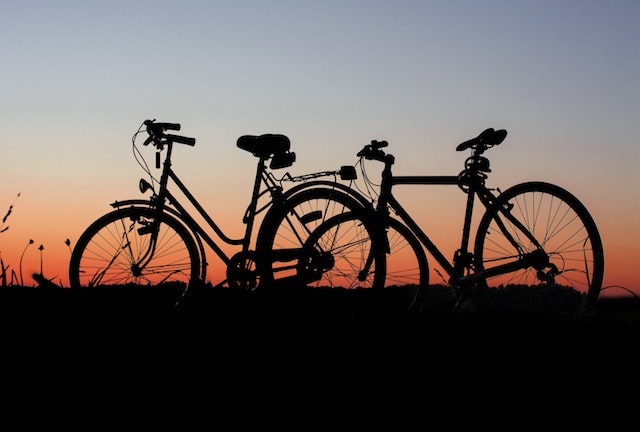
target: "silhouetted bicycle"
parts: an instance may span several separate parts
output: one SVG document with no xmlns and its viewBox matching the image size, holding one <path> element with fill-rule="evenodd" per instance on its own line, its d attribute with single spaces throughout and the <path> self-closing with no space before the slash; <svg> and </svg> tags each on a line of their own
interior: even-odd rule
<svg viewBox="0 0 640 432">
<path fill-rule="evenodd" d="M 389 144 L 385 141 L 373 141 L 358 152 L 358 162 L 367 188 L 351 191 L 362 202 L 373 202 L 365 213 L 335 215 L 316 229 L 306 242 L 306 247 L 310 249 L 321 247 L 325 239 L 343 223 L 351 225 L 357 220 L 369 227 L 373 227 L 371 253 L 361 270 L 363 278 L 370 270 L 367 264 L 376 263 L 376 272 L 386 271 L 385 284 L 409 287 L 410 294 L 415 297 L 415 306 L 425 313 L 450 305 L 455 311 L 469 299 L 489 299 L 492 311 L 496 310 L 505 316 L 564 317 L 591 310 L 598 298 L 603 280 L 604 256 L 600 234 L 592 217 L 583 204 L 570 192 L 553 184 L 535 181 L 518 184 L 503 191 L 487 187 L 486 181 L 491 170 L 489 160 L 482 155 L 489 149 L 502 143 L 507 131 L 488 128 L 474 138 L 457 145 L 456 151 L 471 150 L 471 155 L 466 159 L 463 170 L 456 176 L 399 176 L 391 174 L 395 158 L 381 150 Z M 460 247 L 450 262 L 393 195 L 393 188 L 399 185 L 454 185 L 467 195 Z M 440 287 L 429 285 L 429 271 L 425 248 L 449 276 Z M 364 160 L 384 162 L 379 188 L 367 177 Z M 474 249 L 470 250 L 474 204 L 476 196 L 485 209 L 475 231 Z M 381 264 L 381 255 L 386 255 L 386 264 Z"/>
<path fill-rule="evenodd" d="M 327 243 L 322 251 L 309 254 L 303 246 L 314 229 L 328 219 L 345 212 L 358 214 L 366 203 L 360 202 L 348 193 L 349 188 L 337 180 L 353 181 L 356 173 L 352 166 L 296 177 L 287 174 L 278 181 L 271 171 L 291 166 L 295 160 L 288 137 L 279 134 L 247 135 L 237 139 L 237 146 L 258 158 L 251 199 L 243 218 L 244 236 L 238 239 L 227 236 L 184 185 L 172 167 L 171 161 L 174 144 L 195 145 L 195 139 L 166 133 L 172 130 L 180 130 L 180 124 L 146 120 L 132 137 L 134 155 L 150 178 L 139 180 L 140 193 L 152 193 L 149 199 L 130 199 L 111 203 L 114 210 L 93 221 L 80 236 L 72 251 L 69 269 L 70 287 L 139 286 L 176 286 L 184 294 L 189 287 L 207 283 L 207 255 L 204 246 L 209 246 L 226 266 L 226 278 L 217 285 L 250 290 L 268 286 L 313 286 L 367 288 L 374 285 L 375 271 L 366 278 L 359 278 L 352 268 L 362 266 L 353 262 L 369 255 L 366 242 L 352 240 L 356 237 L 369 239 L 364 225 L 350 226 L 347 234 L 335 235 L 331 246 Z M 136 144 L 136 139 L 143 130 L 148 134 L 143 146 L 153 145 L 156 150 L 155 167 L 162 170 L 159 179 L 155 178 Z M 230 257 L 220 246 L 220 241 L 239 249 Z M 255 241 L 253 238 L 257 215 L 264 213 Z M 301 183 L 284 192 L 282 183 L 287 181 Z M 183 193 L 180 199 L 170 191 L 171 184 Z M 305 263 L 305 269 L 296 269 L 298 263 Z M 191 210 L 183 204 L 185 196 Z"/>
</svg>

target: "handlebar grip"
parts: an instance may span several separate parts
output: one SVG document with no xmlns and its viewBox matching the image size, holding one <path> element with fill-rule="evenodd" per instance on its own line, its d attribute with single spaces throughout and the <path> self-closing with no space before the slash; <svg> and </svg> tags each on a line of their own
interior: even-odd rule
<svg viewBox="0 0 640 432">
<path fill-rule="evenodd" d="M 156 123 L 154 124 L 166 130 L 174 130 L 178 131 L 181 129 L 181 125 L 178 123 Z"/>
<path fill-rule="evenodd" d="M 194 138 L 187 137 L 175 135 L 168 134 L 167 136 L 166 134 L 166 138 L 174 142 L 180 143 L 192 146 L 194 146 L 196 142 L 196 139 Z"/>
</svg>

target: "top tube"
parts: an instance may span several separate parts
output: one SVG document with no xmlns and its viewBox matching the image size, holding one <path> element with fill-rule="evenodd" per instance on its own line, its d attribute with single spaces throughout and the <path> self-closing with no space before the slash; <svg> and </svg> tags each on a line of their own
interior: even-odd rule
<svg viewBox="0 0 640 432">
<path fill-rule="evenodd" d="M 393 176 L 391 181 L 393 185 L 420 185 L 418 184 L 427 185 L 457 185 L 459 180 L 459 176 Z"/>
</svg>

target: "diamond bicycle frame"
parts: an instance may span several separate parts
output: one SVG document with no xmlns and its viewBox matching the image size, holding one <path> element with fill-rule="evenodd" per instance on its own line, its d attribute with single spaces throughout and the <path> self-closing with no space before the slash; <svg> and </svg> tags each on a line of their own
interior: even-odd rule
<svg viewBox="0 0 640 432">
<path fill-rule="evenodd" d="M 394 155 L 383 153 L 379 148 L 363 157 L 384 162 L 384 167 L 381 177 L 380 191 L 374 211 L 376 221 L 381 221 L 375 225 L 383 228 L 388 225 L 384 222 L 390 215 L 391 209 L 433 257 L 449 276 L 449 285 L 456 287 L 469 285 L 486 278 L 508 273 L 531 266 L 543 267 L 549 264 L 549 260 L 541 245 L 531 232 L 515 217 L 510 212 L 511 206 L 500 208 L 498 214 L 516 226 L 535 246 L 536 250 L 529 252 L 523 252 L 516 240 L 506 228 L 499 216 L 494 219 L 508 240 L 518 252 L 518 257 L 513 261 L 487 269 L 472 272 L 474 255 L 469 251 L 471 227 L 476 196 L 487 210 L 496 204 L 499 198 L 485 184 L 489 167 L 489 160 L 481 156 L 484 150 L 480 148 L 475 149 L 465 164 L 465 169 L 456 176 L 439 175 L 413 176 L 394 176 L 391 168 L 395 161 Z M 393 193 L 393 185 L 454 185 L 460 187 L 467 195 L 466 205 L 460 247 L 455 253 L 452 261 L 446 258 L 442 252 L 396 198 Z M 377 246 L 388 248 L 387 244 Z"/>
</svg>

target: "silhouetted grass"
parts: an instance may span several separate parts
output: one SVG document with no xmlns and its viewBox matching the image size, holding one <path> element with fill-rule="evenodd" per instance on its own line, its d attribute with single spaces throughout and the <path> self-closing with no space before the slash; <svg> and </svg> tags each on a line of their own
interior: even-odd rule
<svg viewBox="0 0 640 432">
<path fill-rule="evenodd" d="M 455 303 L 447 288 L 436 285 L 430 288 L 438 295 L 430 297 L 431 302 L 419 313 L 400 310 L 396 299 L 402 297 L 402 289 L 395 287 L 382 290 L 380 295 L 369 289 L 352 290 L 331 288 L 309 288 L 251 292 L 226 288 L 213 288 L 207 285 L 185 291 L 184 286 L 173 284 L 159 287 L 119 286 L 73 289 L 60 287 L 36 274 L 32 275 L 41 283 L 38 287 L 11 286 L 0 289 L 0 314 L 7 316 L 90 320 L 103 319 L 183 319 L 207 322 L 254 322 L 258 321 L 317 322 L 334 322 L 409 321 L 426 325 L 430 323 L 489 323 L 499 325 L 591 325 L 626 328 L 640 328 L 640 301 L 634 297 L 601 298 L 596 309 L 585 315 L 557 320 L 542 317 L 532 311 L 526 311 L 520 315 L 500 316 L 486 302 L 470 303 L 454 310 Z M 506 290 L 504 295 L 513 295 L 513 290 Z"/>
<path fill-rule="evenodd" d="M 5 232 L 9 229 L 9 225 L 7 225 L 7 221 L 10 215 L 12 214 L 15 202 L 20 196 L 19 192 L 9 207 L 7 211 L 3 217 L 0 223 L 0 234 Z M 5 265 L 0 253 L 0 286 L 5 287 L 8 285 L 7 281 L 10 265 Z M 15 271 L 11 271 L 11 281 L 8 283 L 12 285 L 15 278 Z"/>
</svg>

